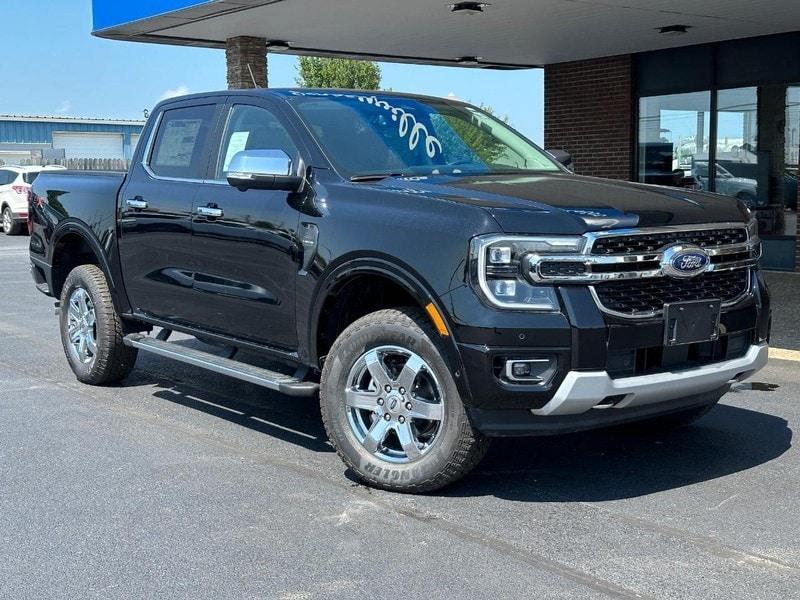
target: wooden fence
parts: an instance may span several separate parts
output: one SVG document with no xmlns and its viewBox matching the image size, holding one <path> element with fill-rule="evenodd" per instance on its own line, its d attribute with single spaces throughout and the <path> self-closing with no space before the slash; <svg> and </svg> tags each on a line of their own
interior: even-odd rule
<svg viewBox="0 0 800 600">
<path fill-rule="evenodd" d="M 56 165 L 64 166 L 69 169 L 99 171 L 127 171 L 131 161 L 124 159 L 108 159 L 86 158 L 67 158 L 65 159 L 47 159 L 22 161 L 22 165 L 35 165 L 39 166 Z"/>
</svg>

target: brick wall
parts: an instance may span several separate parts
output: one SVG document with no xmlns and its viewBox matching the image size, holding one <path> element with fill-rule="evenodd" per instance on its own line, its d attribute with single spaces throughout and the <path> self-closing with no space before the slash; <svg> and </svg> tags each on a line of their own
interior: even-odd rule
<svg viewBox="0 0 800 600">
<path fill-rule="evenodd" d="M 266 40 L 262 38 L 242 36 L 227 39 L 226 46 L 227 80 L 229 89 L 254 89 L 253 78 L 257 88 L 267 87 L 267 57 Z"/>
<path fill-rule="evenodd" d="M 633 60 L 631 55 L 549 65 L 545 67 L 545 147 L 551 149 L 564 149 L 573 155 L 576 173 L 616 179 L 633 179 L 634 136 L 633 123 Z"/>
</svg>

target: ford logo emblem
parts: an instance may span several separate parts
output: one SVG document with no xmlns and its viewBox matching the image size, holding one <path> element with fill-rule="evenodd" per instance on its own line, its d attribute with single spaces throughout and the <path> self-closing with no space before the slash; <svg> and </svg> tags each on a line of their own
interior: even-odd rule
<svg viewBox="0 0 800 600">
<path fill-rule="evenodd" d="M 674 278 L 690 278 L 704 273 L 708 268 L 710 264 L 710 258 L 707 252 L 698 246 L 675 245 L 665 249 L 661 263 L 662 270 L 667 275 Z"/>
</svg>

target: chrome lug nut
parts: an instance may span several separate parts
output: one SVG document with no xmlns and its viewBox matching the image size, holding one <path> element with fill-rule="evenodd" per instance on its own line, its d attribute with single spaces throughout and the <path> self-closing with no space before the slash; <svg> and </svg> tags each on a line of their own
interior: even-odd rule
<svg viewBox="0 0 800 600">
<path fill-rule="evenodd" d="M 382 398 L 378 398 L 377 403 L 379 406 L 383 406 L 384 404 L 384 399 Z"/>
<path fill-rule="evenodd" d="M 384 388 L 387 393 L 391 391 L 392 387 L 388 384 L 384 386 L 386 387 Z"/>
<path fill-rule="evenodd" d="M 402 395 L 404 395 L 406 390 L 402 387 L 399 388 L 399 393 Z"/>
<path fill-rule="evenodd" d="M 384 416 L 384 419 L 387 421 L 391 420 L 391 415 L 388 413 L 387 412 Z"/>
<path fill-rule="evenodd" d="M 406 405 L 405 404 L 407 410 L 412 410 L 412 406 L 411 402 L 407 402 Z"/>
<path fill-rule="evenodd" d="M 403 416 L 399 416 L 398 420 L 402 425 L 405 421 L 405 417 Z"/>
</svg>

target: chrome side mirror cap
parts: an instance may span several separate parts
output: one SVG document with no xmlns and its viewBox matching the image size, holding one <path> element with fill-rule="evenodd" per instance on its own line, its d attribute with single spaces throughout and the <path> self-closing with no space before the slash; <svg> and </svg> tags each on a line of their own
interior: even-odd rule
<svg viewBox="0 0 800 600">
<path fill-rule="evenodd" d="M 238 152 L 232 157 L 227 172 L 227 180 L 229 184 L 242 190 L 251 189 L 298 191 L 302 184 L 303 178 L 292 175 L 292 159 L 281 149 L 268 149 L 266 150 L 245 150 Z"/>
<path fill-rule="evenodd" d="M 569 170 L 573 172 L 574 166 L 573 158 L 570 153 L 564 150 L 558 149 L 550 149 L 545 151 L 553 158 Z"/>
</svg>

